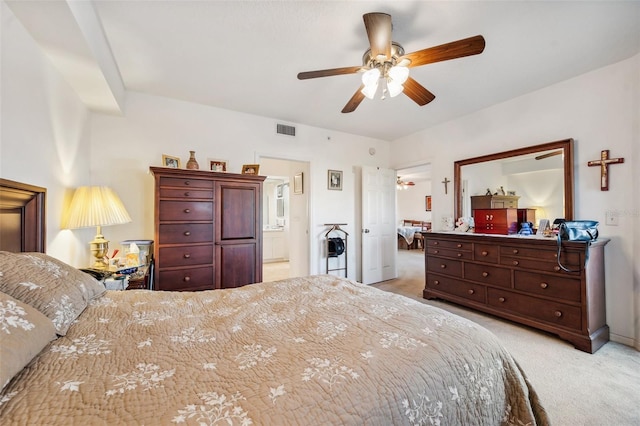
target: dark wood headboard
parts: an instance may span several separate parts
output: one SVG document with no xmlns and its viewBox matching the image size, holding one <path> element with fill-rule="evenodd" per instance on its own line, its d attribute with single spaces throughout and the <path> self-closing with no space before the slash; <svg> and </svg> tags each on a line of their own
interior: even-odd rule
<svg viewBox="0 0 640 426">
<path fill-rule="evenodd" d="M 0 178 L 0 250 L 15 252 L 45 252 L 46 222 L 45 218 L 46 188 L 44 188 Z"/>
</svg>

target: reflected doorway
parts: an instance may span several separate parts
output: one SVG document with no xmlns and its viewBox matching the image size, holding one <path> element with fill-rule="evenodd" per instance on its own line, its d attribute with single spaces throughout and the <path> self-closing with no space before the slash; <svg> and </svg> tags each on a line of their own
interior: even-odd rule
<svg viewBox="0 0 640 426">
<path fill-rule="evenodd" d="M 309 191 L 310 185 L 308 184 L 309 166 L 308 162 L 277 158 L 261 157 L 259 161 L 261 174 L 267 176 L 263 186 L 263 281 L 267 282 L 294 277 L 305 276 L 309 274 L 309 222 L 308 213 Z M 297 184 L 303 187 L 294 189 L 294 178 L 298 179 Z"/>
</svg>

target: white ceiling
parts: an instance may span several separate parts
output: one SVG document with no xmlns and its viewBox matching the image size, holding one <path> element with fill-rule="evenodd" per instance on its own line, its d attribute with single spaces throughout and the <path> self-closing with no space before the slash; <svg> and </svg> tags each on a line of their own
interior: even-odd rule
<svg viewBox="0 0 640 426">
<path fill-rule="evenodd" d="M 640 52 L 640 2 L 522 1 L 517 2 L 495 1 L 382 1 L 125 1 L 93 1 L 95 21 L 87 20 L 87 1 L 81 14 L 71 1 L 6 2 L 38 42 L 67 69 L 58 68 L 71 80 L 99 71 L 113 93 L 106 93 L 104 103 L 119 98 L 118 88 L 179 99 L 273 118 L 279 122 L 298 123 L 386 140 L 392 140 L 632 56 Z M 421 108 L 404 95 L 387 100 L 364 100 L 355 112 L 343 115 L 340 111 L 359 86 L 359 74 L 300 81 L 295 76 L 301 71 L 361 65 L 362 55 L 369 46 L 361 15 L 375 11 L 390 13 L 394 21 L 393 39 L 410 52 L 480 34 L 486 39 L 486 50 L 480 55 L 412 68 L 410 75 L 437 96 L 434 101 Z M 44 11 L 53 4 L 62 3 L 67 15 Z M 97 53 L 100 25 L 104 31 L 103 52 Z M 100 111 L 99 98 L 92 92 L 90 107 Z M 78 31 L 69 30 L 69 15 L 76 19 Z M 86 57 L 81 61 L 70 60 L 81 50 Z M 84 49 L 78 49 L 78 36 L 84 37 Z M 87 90 L 72 82 L 78 91 Z"/>
</svg>

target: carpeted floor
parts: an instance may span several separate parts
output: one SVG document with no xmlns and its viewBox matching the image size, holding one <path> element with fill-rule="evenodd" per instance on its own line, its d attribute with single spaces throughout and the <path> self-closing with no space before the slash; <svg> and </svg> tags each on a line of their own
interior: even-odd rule
<svg viewBox="0 0 640 426">
<path fill-rule="evenodd" d="M 640 352 L 630 347 L 613 342 L 609 342 L 593 355 L 577 350 L 570 344 L 552 335 L 443 301 L 422 299 L 424 284 L 424 252 L 416 250 L 399 250 L 399 278 L 373 285 L 383 290 L 401 294 L 431 305 L 436 306 L 477 322 L 497 335 L 522 367 L 532 383 L 549 415 L 553 425 L 566 426 L 588 425 L 593 426 L 640 426 Z"/>
</svg>

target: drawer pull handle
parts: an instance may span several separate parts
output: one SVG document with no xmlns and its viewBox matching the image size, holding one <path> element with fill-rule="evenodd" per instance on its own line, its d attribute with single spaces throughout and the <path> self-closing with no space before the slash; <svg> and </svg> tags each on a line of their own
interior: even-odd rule
<svg viewBox="0 0 640 426">
<path fill-rule="evenodd" d="M 189 192 L 185 192 L 184 195 L 186 197 L 190 196 L 190 193 Z"/>
<path fill-rule="evenodd" d="M 439 285 L 440 284 L 439 280 L 435 280 L 434 283 L 434 285 Z"/>
<path fill-rule="evenodd" d="M 483 256 L 487 256 L 488 254 L 488 252 L 486 251 L 482 251 L 481 254 Z"/>
<path fill-rule="evenodd" d="M 190 185 L 190 180 L 189 182 L 188 180 L 183 183 L 186 185 Z"/>
<path fill-rule="evenodd" d="M 504 297 L 500 297 L 499 299 L 498 297 L 498 301 L 501 303 L 504 303 L 506 299 Z"/>
<path fill-rule="evenodd" d="M 554 258 L 557 258 L 557 253 L 554 253 L 553 257 L 554 255 Z"/>
<path fill-rule="evenodd" d="M 469 295 L 472 295 L 476 292 L 472 289 L 469 289 L 468 292 Z"/>
<path fill-rule="evenodd" d="M 540 286 L 542 289 L 546 289 L 548 287 L 548 283 L 542 282 L 541 284 L 540 282 Z"/>
<path fill-rule="evenodd" d="M 518 254 L 519 250 L 517 249 L 513 249 L 513 254 Z"/>
<path fill-rule="evenodd" d="M 438 254 L 439 252 L 439 250 L 433 250 L 434 255 L 435 254 Z"/>
<path fill-rule="evenodd" d="M 190 276 L 185 276 L 183 279 L 183 281 L 187 282 L 190 281 Z"/>
<path fill-rule="evenodd" d="M 487 277 L 489 276 L 489 273 L 485 271 L 485 272 L 482 273 L 482 276 L 486 278 Z"/>
<path fill-rule="evenodd" d="M 186 253 L 182 256 L 186 259 L 188 259 L 192 256 L 188 253 Z"/>
<path fill-rule="evenodd" d="M 190 231 L 185 231 L 184 234 L 186 236 L 190 236 L 191 235 Z"/>
<path fill-rule="evenodd" d="M 562 315 L 563 315 L 561 311 L 556 311 L 555 310 L 554 315 L 558 318 L 562 317 Z"/>
<path fill-rule="evenodd" d="M 190 214 L 190 209 L 186 208 L 188 209 L 184 209 L 184 212 L 188 214 L 189 212 Z"/>
<path fill-rule="evenodd" d="M 519 261 L 515 260 L 512 262 L 514 266 L 517 266 L 519 263 Z"/>
<path fill-rule="evenodd" d="M 462 246 L 462 244 L 457 244 L 457 248 L 461 248 Z"/>
<path fill-rule="evenodd" d="M 556 271 L 560 271 L 560 267 L 559 266 L 555 266 L 554 269 Z"/>
<path fill-rule="evenodd" d="M 433 242 L 433 245 L 439 245 L 439 243 L 440 242 L 437 241 Z"/>
<path fill-rule="evenodd" d="M 461 257 L 464 255 L 461 253 L 457 253 L 457 257 Z"/>
<path fill-rule="evenodd" d="M 441 269 L 445 269 L 446 267 L 446 265 L 444 264 L 442 264 L 440 265 Z"/>
</svg>

